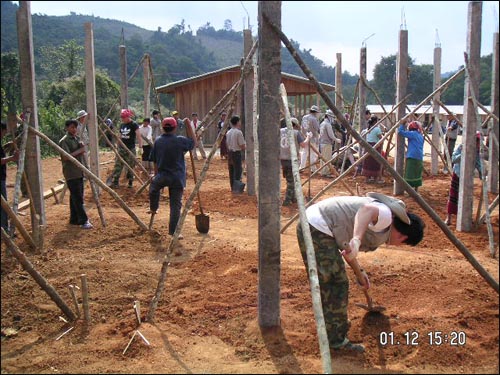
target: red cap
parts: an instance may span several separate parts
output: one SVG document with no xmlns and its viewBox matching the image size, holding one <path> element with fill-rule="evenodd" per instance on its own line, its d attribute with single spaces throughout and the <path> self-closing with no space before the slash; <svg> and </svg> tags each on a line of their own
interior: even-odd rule
<svg viewBox="0 0 500 375">
<path fill-rule="evenodd" d="M 122 109 L 120 115 L 121 118 L 130 118 L 134 115 L 132 111 L 129 109 Z"/>
<path fill-rule="evenodd" d="M 418 130 L 420 129 L 420 125 L 417 121 L 413 121 L 409 123 L 408 129 L 411 130 Z"/>
<path fill-rule="evenodd" d="M 163 128 L 164 128 L 167 130 L 175 129 L 177 126 L 177 122 L 175 118 L 171 117 L 167 117 L 163 119 L 161 124 Z"/>
</svg>

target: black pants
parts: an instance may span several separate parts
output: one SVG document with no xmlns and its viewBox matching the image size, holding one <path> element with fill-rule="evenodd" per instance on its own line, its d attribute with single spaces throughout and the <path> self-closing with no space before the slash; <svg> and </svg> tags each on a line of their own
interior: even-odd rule
<svg viewBox="0 0 500 375">
<path fill-rule="evenodd" d="M 87 222 L 88 218 L 85 211 L 84 206 L 84 188 L 83 177 L 81 178 L 71 179 L 66 181 L 67 186 L 70 192 L 70 224 L 77 225 L 81 225 Z"/>
<path fill-rule="evenodd" d="M 231 190 L 233 190 L 234 181 L 236 180 L 241 181 L 242 171 L 242 151 L 229 151 L 228 160 L 229 175 Z"/>
</svg>

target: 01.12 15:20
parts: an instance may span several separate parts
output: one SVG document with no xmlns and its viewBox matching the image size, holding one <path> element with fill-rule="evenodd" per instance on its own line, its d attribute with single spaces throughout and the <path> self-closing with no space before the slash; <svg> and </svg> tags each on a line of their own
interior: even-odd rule
<svg viewBox="0 0 500 375">
<path fill-rule="evenodd" d="M 445 333 L 441 331 L 430 331 L 425 336 L 428 344 L 432 346 L 439 346 L 443 344 L 447 344 L 451 346 L 464 346 L 466 343 L 466 333 L 462 331 L 452 331 L 448 333 Z M 417 331 L 408 331 L 403 333 L 399 339 L 396 333 L 389 331 L 387 332 L 383 331 L 379 335 L 379 343 L 384 346 L 400 346 L 398 345 L 417 346 L 420 344 L 420 333 Z"/>
</svg>

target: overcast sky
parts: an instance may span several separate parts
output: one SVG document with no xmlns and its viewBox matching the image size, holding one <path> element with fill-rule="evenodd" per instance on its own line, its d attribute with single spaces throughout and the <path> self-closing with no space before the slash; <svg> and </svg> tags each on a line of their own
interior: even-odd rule
<svg viewBox="0 0 500 375">
<path fill-rule="evenodd" d="M 342 70 L 354 74 L 359 74 L 359 54 L 364 41 L 367 49 L 367 78 L 372 79 L 374 66 L 380 62 L 381 57 L 397 54 L 399 30 L 402 26 L 408 30 L 409 54 L 417 64 L 433 64 L 433 53 L 436 41 L 442 45 L 442 72 L 449 72 L 464 64 L 463 53 L 466 49 L 468 1 L 325 1 L 282 1 L 282 29 L 288 38 L 298 42 L 302 49 L 311 50 L 311 54 L 333 67 L 336 63 L 336 53 L 342 53 Z M 183 20 L 194 32 L 208 22 L 217 30 L 224 28 L 224 21 L 230 19 L 235 31 L 240 31 L 249 25 L 255 37 L 258 29 L 258 1 L 197 1 L 187 2 L 165 1 L 31 1 L 31 13 L 60 16 L 72 13 L 91 15 L 128 22 L 149 30 L 155 30 L 159 27 L 166 31 Z M 498 1 L 483 1 L 481 57 L 492 53 L 493 34 L 498 31 Z"/>
</svg>

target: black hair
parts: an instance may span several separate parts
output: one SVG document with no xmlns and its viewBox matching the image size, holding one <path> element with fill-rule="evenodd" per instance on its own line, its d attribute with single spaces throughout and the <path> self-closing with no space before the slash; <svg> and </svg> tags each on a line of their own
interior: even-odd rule
<svg viewBox="0 0 500 375">
<path fill-rule="evenodd" d="M 198 115 L 195 111 L 194 113 L 193 111 L 192 116 L 198 116 Z"/>
<path fill-rule="evenodd" d="M 150 123 L 150 118 L 148 117 L 149 118 L 144 118 L 143 121 L 144 122 Z"/>
<path fill-rule="evenodd" d="M 280 128 L 286 128 L 287 126 L 286 122 L 286 118 L 282 118 L 280 121 Z"/>
<path fill-rule="evenodd" d="M 365 116 L 367 114 L 371 114 L 371 111 L 368 109 L 365 110 Z"/>
<path fill-rule="evenodd" d="M 152 114 L 153 116 L 157 114 L 159 114 L 161 113 L 157 110 L 153 110 Z"/>
<path fill-rule="evenodd" d="M 68 119 L 70 120 L 66 120 L 65 125 L 66 128 L 70 126 L 71 125 L 79 126 L 78 125 L 78 121 L 75 119 Z"/>
<path fill-rule="evenodd" d="M 368 125 L 372 126 L 376 124 L 378 121 L 378 117 L 374 115 L 373 116 L 372 115 L 368 121 Z"/>
<path fill-rule="evenodd" d="M 240 117 L 236 115 L 232 116 L 232 117 L 230 121 L 232 125 L 236 125 L 240 120 Z"/>
<path fill-rule="evenodd" d="M 407 239 L 403 242 L 411 246 L 415 246 L 422 240 L 425 224 L 421 218 L 417 215 L 409 212 L 406 213 L 410 219 L 410 223 L 409 225 L 404 222 L 396 216 L 395 216 L 393 220 L 393 224 L 397 231 L 402 234 L 407 236 Z"/>
<path fill-rule="evenodd" d="M 7 129 L 7 125 L 6 122 L 2 121 L 1 124 L 1 130 L 5 130 Z"/>
</svg>

